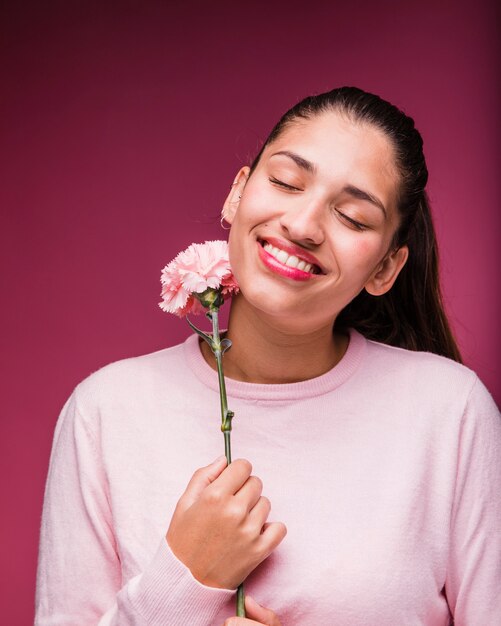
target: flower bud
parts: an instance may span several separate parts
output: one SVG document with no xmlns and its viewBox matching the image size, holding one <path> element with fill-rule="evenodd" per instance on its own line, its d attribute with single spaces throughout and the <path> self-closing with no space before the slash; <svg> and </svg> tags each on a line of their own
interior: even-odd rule
<svg viewBox="0 0 501 626">
<path fill-rule="evenodd" d="M 201 302 L 202 306 L 210 310 L 218 309 L 223 304 L 224 300 L 222 295 L 220 289 L 215 289 L 210 287 L 201 293 L 193 293 L 193 296 L 197 298 Z"/>
</svg>

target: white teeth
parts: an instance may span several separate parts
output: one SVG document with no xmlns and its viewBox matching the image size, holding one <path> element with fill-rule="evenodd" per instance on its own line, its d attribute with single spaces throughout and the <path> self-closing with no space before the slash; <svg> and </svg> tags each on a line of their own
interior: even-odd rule
<svg viewBox="0 0 501 626">
<path fill-rule="evenodd" d="M 289 257 L 289 255 L 284 251 L 279 249 L 278 254 L 275 255 L 276 257 L 280 262 L 285 264 L 285 263 Z"/>
<path fill-rule="evenodd" d="M 266 241 L 263 246 L 264 250 L 270 254 L 280 262 L 292 268 L 296 268 L 305 272 L 312 273 L 313 265 L 304 261 L 293 255 L 288 255 L 288 253 L 280 249 L 273 246 Z"/>
</svg>

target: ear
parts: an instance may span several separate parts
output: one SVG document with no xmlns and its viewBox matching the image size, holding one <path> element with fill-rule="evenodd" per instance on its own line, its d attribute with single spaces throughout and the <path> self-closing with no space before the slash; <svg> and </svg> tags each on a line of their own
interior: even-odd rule
<svg viewBox="0 0 501 626">
<path fill-rule="evenodd" d="M 373 274 L 365 286 L 366 291 L 370 294 L 376 296 L 382 295 L 389 291 L 393 285 L 401 270 L 404 266 L 408 258 L 409 251 L 407 246 L 403 246 L 388 254 L 378 266 Z"/>
<path fill-rule="evenodd" d="M 243 193 L 244 188 L 249 176 L 250 170 L 249 166 L 244 166 L 239 171 L 235 177 L 234 181 L 231 186 L 230 191 L 223 206 L 222 215 L 224 217 L 225 221 L 231 224 L 239 205 L 240 199 Z"/>
</svg>

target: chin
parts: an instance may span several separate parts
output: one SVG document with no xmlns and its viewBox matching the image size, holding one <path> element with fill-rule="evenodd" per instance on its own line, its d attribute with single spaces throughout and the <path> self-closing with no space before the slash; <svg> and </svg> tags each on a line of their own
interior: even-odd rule
<svg viewBox="0 0 501 626">
<path fill-rule="evenodd" d="M 239 296 L 242 308 L 247 308 L 252 311 L 251 315 L 262 320 L 276 328 L 291 332 L 303 332 L 311 320 L 311 306 L 304 305 L 298 308 L 298 298 L 284 297 L 279 290 L 275 290 L 270 293 L 270 289 L 260 290 L 254 287 L 247 291 L 241 291 Z"/>
</svg>

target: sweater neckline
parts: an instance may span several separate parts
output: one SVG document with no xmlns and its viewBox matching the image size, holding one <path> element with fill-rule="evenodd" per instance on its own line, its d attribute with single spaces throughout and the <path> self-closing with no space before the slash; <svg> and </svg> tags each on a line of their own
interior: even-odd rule
<svg viewBox="0 0 501 626">
<path fill-rule="evenodd" d="M 354 329 L 350 329 L 348 347 L 343 357 L 332 369 L 320 376 L 300 382 L 279 384 L 259 384 L 239 381 L 225 377 L 228 396 L 256 401 L 264 400 L 269 401 L 281 401 L 298 400 L 318 396 L 333 391 L 344 383 L 354 374 L 361 362 L 367 345 L 366 339 Z M 190 368 L 202 383 L 213 390 L 218 392 L 218 378 L 216 373 L 205 360 L 200 348 L 198 335 L 193 334 L 186 339 L 183 345 L 185 358 Z"/>
</svg>

